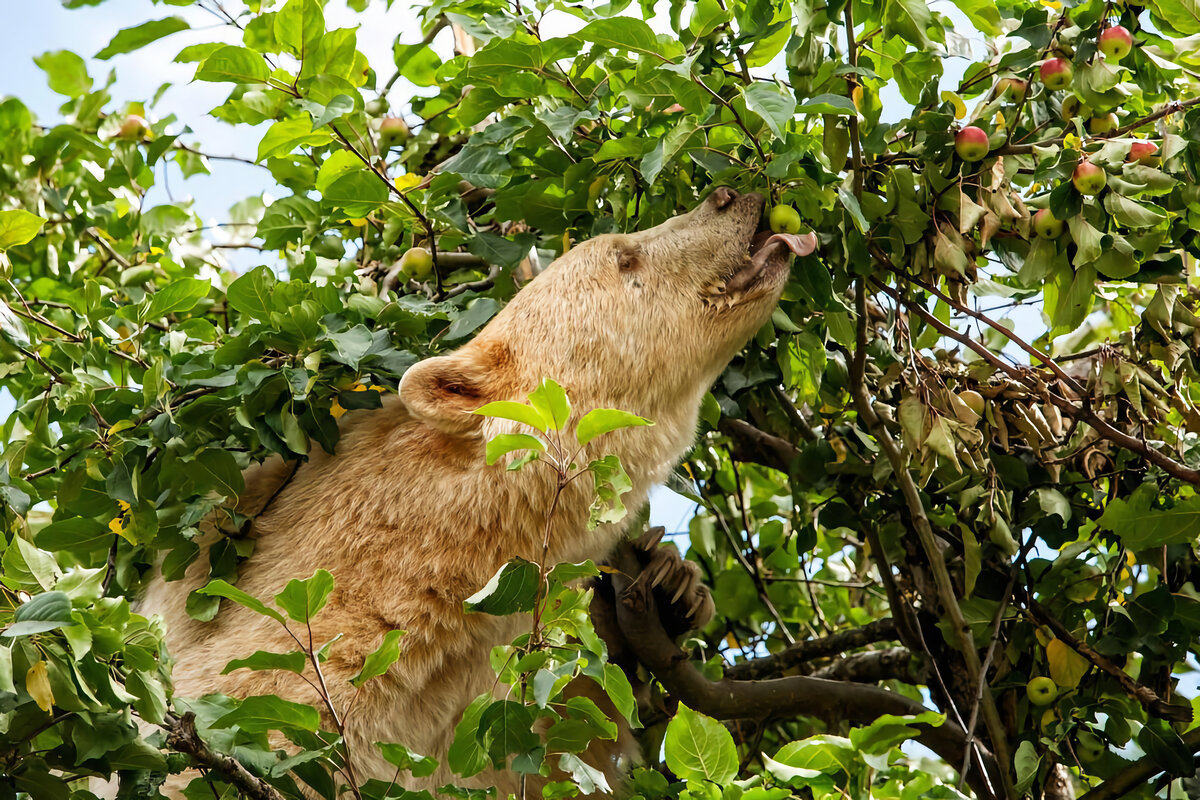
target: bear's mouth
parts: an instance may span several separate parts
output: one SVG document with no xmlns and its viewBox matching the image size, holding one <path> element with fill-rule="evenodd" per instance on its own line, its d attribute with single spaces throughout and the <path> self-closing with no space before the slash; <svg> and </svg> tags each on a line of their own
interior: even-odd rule
<svg viewBox="0 0 1200 800">
<path fill-rule="evenodd" d="M 775 233 L 767 229 L 757 231 L 749 240 L 743 261 L 726 282 L 726 290 L 730 292 L 746 292 L 759 284 L 775 285 L 787 274 L 790 255 L 803 256 L 813 252 L 818 244 L 814 233 L 803 234 Z"/>
</svg>

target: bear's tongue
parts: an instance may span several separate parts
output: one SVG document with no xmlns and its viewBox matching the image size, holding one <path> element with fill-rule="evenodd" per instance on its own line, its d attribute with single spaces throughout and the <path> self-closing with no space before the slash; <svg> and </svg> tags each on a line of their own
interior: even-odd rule
<svg viewBox="0 0 1200 800">
<path fill-rule="evenodd" d="M 815 249 L 817 242 L 815 235 L 811 233 L 800 235 L 784 233 L 773 233 L 768 230 L 757 233 L 751 241 L 749 264 L 735 274 L 728 285 L 729 289 L 742 289 L 749 285 L 761 272 L 763 268 L 779 246 L 785 247 L 797 256 L 809 255 Z"/>
</svg>

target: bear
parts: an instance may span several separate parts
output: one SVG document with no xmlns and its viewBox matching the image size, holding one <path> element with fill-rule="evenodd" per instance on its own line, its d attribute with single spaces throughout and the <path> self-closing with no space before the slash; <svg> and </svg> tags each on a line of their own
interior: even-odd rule
<svg viewBox="0 0 1200 800">
<path fill-rule="evenodd" d="M 311 627 L 317 643 L 341 636 L 323 667 L 330 694 L 343 709 L 356 691 L 348 682 L 388 630 L 405 630 L 400 659 L 386 674 L 362 686 L 346 730 L 358 779 L 391 780 L 396 773 L 371 743 L 394 740 L 440 761 L 435 775 L 406 782 L 410 789 L 433 788 L 457 781 L 444 762 L 459 716 L 475 697 L 495 687 L 488 651 L 528 628 L 528 618 L 464 613 L 464 602 L 515 556 L 540 562 L 545 538 L 549 563 L 602 560 L 624 536 L 630 520 L 588 528 L 592 485 L 578 480 L 564 488 L 550 526 L 545 523 L 554 487 L 545 470 L 506 471 L 505 463 L 485 464 L 483 443 L 500 433 L 520 432 L 520 424 L 471 413 L 493 400 L 521 401 L 547 377 L 559 382 L 572 398 L 574 421 L 591 408 L 616 408 L 639 414 L 655 424 L 611 432 L 590 442 L 576 461 L 617 453 L 633 487 L 622 499 L 632 512 L 644 506 L 650 488 L 662 482 L 694 441 L 702 397 L 723 369 L 772 313 L 789 275 L 790 256 L 813 252 L 816 237 L 761 232 L 764 196 L 719 186 L 693 210 L 641 232 L 603 235 L 576 245 L 530 282 L 465 346 L 412 365 L 380 409 L 351 411 L 343 417 L 335 455 L 314 451 L 304 463 L 269 460 L 248 470 L 238 509 L 254 519 L 245 534 L 254 539 L 254 552 L 239 568 L 238 589 L 268 599 L 293 578 L 307 578 L 320 568 L 332 572 L 337 586 Z M 260 650 L 287 652 L 295 646 L 278 623 L 228 602 L 210 623 L 192 620 L 185 611 L 188 593 L 204 584 L 203 556 L 176 582 L 152 578 L 140 604 L 141 613 L 162 615 L 177 696 L 277 694 L 289 700 L 316 705 L 313 689 L 297 675 L 280 671 L 222 670 L 228 662 Z M 480 774 L 465 784 L 499 787 L 501 797 L 517 791 L 516 775 L 497 771 Z M 682 583 L 676 588 L 693 612 L 704 604 L 697 589 Z M 606 753 L 597 765 L 616 783 L 620 759 Z M 666 570 L 685 583 L 695 578 L 695 570 Z M 616 747 L 633 747 L 626 730 Z"/>
</svg>

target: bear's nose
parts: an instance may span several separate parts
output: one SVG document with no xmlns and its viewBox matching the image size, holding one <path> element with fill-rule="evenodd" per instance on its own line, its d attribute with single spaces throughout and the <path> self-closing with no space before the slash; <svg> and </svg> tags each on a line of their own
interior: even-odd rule
<svg viewBox="0 0 1200 800">
<path fill-rule="evenodd" d="M 720 186 L 715 189 L 712 195 L 715 206 L 719 209 L 723 209 L 727 207 L 739 198 L 739 193 L 727 186 Z"/>
</svg>

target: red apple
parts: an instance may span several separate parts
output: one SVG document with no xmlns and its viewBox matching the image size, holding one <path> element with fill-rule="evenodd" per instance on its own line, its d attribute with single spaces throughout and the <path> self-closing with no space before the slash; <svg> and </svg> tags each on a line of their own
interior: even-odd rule
<svg viewBox="0 0 1200 800">
<path fill-rule="evenodd" d="M 1067 88 L 1071 83 L 1073 75 L 1072 63 L 1063 58 L 1051 58 L 1042 63 L 1039 72 L 1040 77 L 1044 85 L 1051 90 L 1059 90 Z"/>
<path fill-rule="evenodd" d="M 1062 235 L 1064 228 L 1064 222 L 1054 217 L 1051 211 L 1047 207 L 1035 213 L 1032 221 L 1034 230 L 1039 237 L 1045 239 L 1055 239 Z"/>
<path fill-rule="evenodd" d="M 125 118 L 115 136 L 121 139 L 136 141 L 141 141 L 149 130 L 149 125 L 145 119 L 141 116 L 136 114 L 129 114 Z"/>
<path fill-rule="evenodd" d="M 1152 165 L 1158 162 L 1158 145 L 1152 142 L 1146 141 L 1136 141 L 1131 145 L 1127 160 L 1133 162 L 1145 165 Z"/>
<path fill-rule="evenodd" d="M 958 155 L 965 161 L 978 161 L 984 158 L 990 149 L 988 136 L 986 132 L 977 126 L 967 126 L 957 133 L 955 140 L 955 148 Z"/>
<path fill-rule="evenodd" d="M 1107 178 L 1105 171 L 1100 167 L 1089 161 L 1081 161 L 1077 166 L 1072 175 L 1072 182 L 1077 190 L 1083 195 L 1096 195 L 1106 186 Z"/>
<path fill-rule="evenodd" d="M 1110 112 L 1106 114 L 1092 117 L 1088 122 L 1087 126 L 1090 133 L 1094 135 L 1102 135 L 1115 130 L 1118 126 L 1119 122 L 1115 113 Z"/>
<path fill-rule="evenodd" d="M 1116 61 L 1123 59 L 1132 50 L 1133 40 L 1132 35 L 1125 27 L 1118 25 L 1105 29 L 1100 35 L 1097 41 L 1098 49 L 1109 59 Z"/>
</svg>

